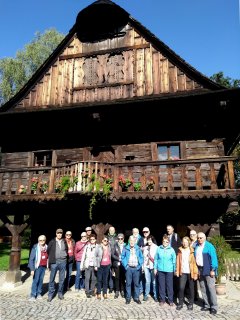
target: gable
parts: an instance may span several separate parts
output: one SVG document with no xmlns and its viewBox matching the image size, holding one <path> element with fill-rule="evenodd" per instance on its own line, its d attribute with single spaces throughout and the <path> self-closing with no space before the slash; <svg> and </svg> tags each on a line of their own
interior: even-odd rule
<svg viewBox="0 0 240 320">
<path fill-rule="evenodd" d="M 133 18 L 129 17 L 128 21 L 116 35 L 96 41 L 80 41 L 78 28 L 85 28 L 76 24 L 62 47 L 58 48 L 42 69 L 35 76 L 35 81 L 21 91 L 18 98 L 11 105 L 16 111 L 68 106 L 89 103 L 112 101 L 123 99 L 131 99 L 148 96 L 163 95 L 201 90 L 208 90 L 217 89 L 218 85 L 214 84 L 185 62 Z M 84 11 L 85 19 L 91 20 L 91 10 Z M 103 1 L 102 6 L 106 5 L 107 1 Z"/>
</svg>

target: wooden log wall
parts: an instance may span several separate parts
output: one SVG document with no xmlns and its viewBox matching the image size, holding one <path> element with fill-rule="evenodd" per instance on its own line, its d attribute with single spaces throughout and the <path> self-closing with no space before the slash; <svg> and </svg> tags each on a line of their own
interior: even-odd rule
<svg viewBox="0 0 240 320">
<path fill-rule="evenodd" d="M 126 35 L 93 43 L 81 43 L 75 35 L 57 58 L 53 62 L 45 73 L 41 75 L 37 82 L 26 95 L 15 107 L 28 109 L 37 108 L 44 108 L 47 106 L 61 106 L 86 102 L 103 101 L 144 96 L 156 94 L 198 89 L 202 87 L 177 66 L 172 64 L 168 57 L 159 52 L 155 47 L 128 24 L 125 28 Z"/>
</svg>

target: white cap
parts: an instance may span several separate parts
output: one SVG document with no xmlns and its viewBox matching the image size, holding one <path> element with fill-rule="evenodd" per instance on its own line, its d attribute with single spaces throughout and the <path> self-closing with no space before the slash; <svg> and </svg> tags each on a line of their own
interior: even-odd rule
<svg viewBox="0 0 240 320">
<path fill-rule="evenodd" d="M 144 227 L 143 229 L 143 233 L 145 231 L 150 232 L 149 228 L 148 227 Z"/>
</svg>

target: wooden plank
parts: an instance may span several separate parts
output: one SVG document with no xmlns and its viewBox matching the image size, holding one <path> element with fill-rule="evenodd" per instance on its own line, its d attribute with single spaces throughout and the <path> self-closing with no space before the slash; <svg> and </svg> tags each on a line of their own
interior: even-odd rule
<svg viewBox="0 0 240 320">
<path fill-rule="evenodd" d="M 197 190 L 201 190 L 202 188 L 201 172 L 201 164 L 196 164 L 196 171 L 195 175 L 196 181 L 196 188 Z"/>
<path fill-rule="evenodd" d="M 234 170 L 233 161 L 228 161 L 227 164 L 228 171 L 229 183 L 229 188 L 231 189 L 235 189 L 235 185 Z"/>
</svg>

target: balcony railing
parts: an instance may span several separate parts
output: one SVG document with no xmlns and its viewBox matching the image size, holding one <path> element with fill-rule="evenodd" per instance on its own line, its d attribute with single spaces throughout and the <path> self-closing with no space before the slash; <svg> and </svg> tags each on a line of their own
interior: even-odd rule
<svg viewBox="0 0 240 320">
<path fill-rule="evenodd" d="M 73 163 L 65 166 L 44 167 L 10 168 L 0 168 L 0 196 L 43 194 L 56 194 L 62 190 L 58 188 L 63 183 L 64 177 L 67 177 L 71 183 L 65 192 L 75 192 L 84 193 L 94 191 L 93 187 L 93 181 L 98 181 L 98 185 L 100 189 L 107 177 L 112 179 L 112 191 L 116 193 L 123 192 L 156 192 L 160 193 L 167 192 L 187 192 L 191 190 L 202 191 L 208 190 L 215 191 L 225 189 L 235 189 L 234 169 L 233 164 L 235 157 L 223 157 L 219 158 L 198 159 L 190 160 L 177 160 L 146 162 L 107 163 L 90 161 Z M 133 182 L 127 189 L 123 190 L 118 181 L 122 179 L 128 179 Z"/>
</svg>

